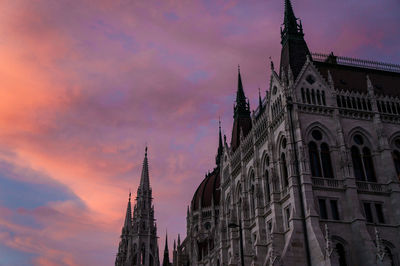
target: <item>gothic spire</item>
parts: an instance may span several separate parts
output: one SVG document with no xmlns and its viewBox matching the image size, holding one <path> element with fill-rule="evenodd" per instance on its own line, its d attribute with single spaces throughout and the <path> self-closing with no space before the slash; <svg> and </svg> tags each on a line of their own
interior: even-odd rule
<svg viewBox="0 0 400 266">
<path fill-rule="evenodd" d="M 234 110 L 234 116 L 247 115 L 247 113 L 250 113 L 248 103 L 246 102 L 246 98 L 244 92 L 241 76 L 240 70 L 240 66 L 238 66 L 238 86 L 236 96 L 236 104 Z"/>
<path fill-rule="evenodd" d="M 281 27 L 281 41 L 282 47 L 281 56 L 280 77 L 284 74 L 288 74 L 289 68 L 293 73 L 293 78 L 296 79 L 298 75 L 306 61 L 306 57 L 310 54 L 308 47 L 304 39 L 304 35 L 302 25 L 300 20 L 296 18 L 293 9 L 292 4 L 290 0 L 285 0 L 284 5 L 284 13 L 283 30 Z M 286 73 L 282 73 L 283 70 Z"/>
<path fill-rule="evenodd" d="M 126 233 L 129 233 L 130 229 L 132 225 L 132 220 L 131 203 L 131 191 L 129 194 L 129 199 L 127 207 L 125 220 L 123 230 L 125 230 Z"/>
<path fill-rule="evenodd" d="M 262 101 L 260 89 L 259 87 L 259 108 L 260 112 L 262 108 Z"/>
<path fill-rule="evenodd" d="M 290 0 L 285 0 L 285 5 L 284 18 L 284 22 L 285 28 L 287 28 L 289 30 L 293 30 L 293 31 L 297 30 L 297 19 L 295 16 L 292 5 Z"/>
<path fill-rule="evenodd" d="M 139 189 L 143 190 L 142 191 L 150 189 L 149 175 L 149 171 L 147 153 L 147 147 L 146 145 L 145 152 L 145 156 L 143 162 L 141 177 Z"/>
<path fill-rule="evenodd" d="M 246 99 L 244 92 L 243 87 L 240 70 L 240 66 L 238 69 L 238 86 L 236 96 L 236 101 L 234 107 L 234 122 L 232 130 L 231 147 L 234 152 L 238 146 L 239 148 L 240 142 L 240 132 L 243 131 L 245 137 L 251 129 L 252 125 L 250 114 L 250 108 L 249 103 Z"/>
<path fill-rule="evenodd" d="M 223 147 L 222 141 L 221 124 L 221 120 L 219 120 L 219 144 L 217 152 L 216 161 L 217 166 L 219 166 L 222 155 Z"/>
<path fill-rule="evenodd" d="M 164 254 L 162 266 L 170 266 L 169 254 L 168 245 L 168 240 L 167 231 L 166 234 L 165 243 Z"/>
</svg>

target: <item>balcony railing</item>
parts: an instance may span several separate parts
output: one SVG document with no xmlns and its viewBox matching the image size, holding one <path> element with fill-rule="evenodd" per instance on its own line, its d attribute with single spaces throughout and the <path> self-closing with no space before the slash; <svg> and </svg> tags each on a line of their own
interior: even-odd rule
<svg viewBox="0 0 400 266">
<path fill-rule="evenodd" d="M 387 187 L 385 184 L 381 184 L 372 182 L 358 181 L 356 181 L 357 190 L 365 192 L 389 192 L 387 191 Z"/>
<path fill-rule="evenodd" d="M 313 177 L 312 180 L 312 184 L 314 187 L 329 188 L 337 188 L 339 189 L 344 187 L 344 183 L 343 180 L 334 179 L 330 178 L 325 178 Z"/>
</svg>

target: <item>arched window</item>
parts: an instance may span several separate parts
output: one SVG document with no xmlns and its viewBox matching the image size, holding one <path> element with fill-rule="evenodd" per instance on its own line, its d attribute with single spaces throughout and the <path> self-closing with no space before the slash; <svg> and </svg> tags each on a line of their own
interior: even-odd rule
<svg viewBox="0 0 400 266">
<path fill-rule="evenodd" d="M 324 177 L 329 178 L 333 178 L 333 171 L 332 167 L 330 154 L 329 147 L 326 143 L 322 143 L 321 146 L 321 158 L 323 171 Z"/>
<path fill-rule="evenodd" d="M 362 151 L 363 151 L 363 161 L 365 169 L 367 181 L 372 182 L 376 182 L 376 179 L 374 167 L 371 153 L 369 149 L 370 148 L 364 147 Z"/>
<path fill-rule="evenodd" d="M 354 174 L 356 179 L 361 181 L 376 182 L 376 177 L 374 165 L 372 155 L 370 150 L 366 144 L 365 140 L 360 134 L 356 134 L 353 138 L 353 145 L 351 148 L 351 153 L 353 165 Z"/>
<path fill-rule="evenodd" d="M 345 249 L 344 248 L 342 244 L 341 243 L 337 243 L 336 246 L 336 250 L 338 257 L 339 266 L 347 266 L 346 257 Z"/>
<path fill-rule="evenodd" d="M 309 89 L 306 89 L 306 95 L 307 103 L 310 104 L 311 102 Z"/>
<path fill-rule="evenodd" d="M 361 157 L 359 150 L 356 146 L 353 146 L 351 149 L 351 153 L 353 165 L 354 173 L 356 179 L 359 180 L 365 180 L 365 176 L 364 171 L 362 164 Z"/>
<path fill-rule="evenodd" d="M 395 165 L 396 172 L 400 182 L 400 152 L 396 150 L 392 153 L 394 163 Z"/>
<path fill-rule="evenodd" d="M 271 198 L 270 182 L 269 169 L 269 157 L 266 157 L 264 165 L 265 173 L 264 171 L 265 191 L 265 199 L 267 203 L 270 202 Z"/>
<path fill-rule="evenodd" d="M 311 167 L 312 176 L 315 177 L 322 177 L 321 165 L 320 163 L 317 146 L 315 142 L 311 141 L 308 146 L 309 150 L 309 154 Z"/>
<path fill-rule="evenodd" d="M 320 130 L 315 129 L 310 133 L 313 140 L 309 142 L 308 146 L 309 154 L 310 161 L 311 173 L 313 177 L 319 177 L 332 178 L 334 177 L 333 172 L 329 147 L 326 141 L 325 137 Z"/>
<path fill-rule="evenodd" d="M 146 253 L 145 250 L 145 246 L 146 245 L 142 244 L 142 247 L 141 254 L 142 252 L 141 257 L 141 264 L 145 265 L 145 259 L 146 255 L 145 257 Z"/>
<path fill-rule="evenodd" d="M 313 90 L 312 88 L 311 93 L 312 104 L 316 104 L 315 93 L 314 88 Z"/>
<path fill-rule="evenodd" d="M 281 171 L 283 183 L 283 187 L 287 187 L 289 183 L 288 178 L 288 171 L 287 166 L 285 153 L 282 153 L 281 156 Z"/>
<path fill-rule="evenodd" d="M 238 204 L 238 223 L 242 218 L 242 199 L 243 198 L 239 197 Z"/>
<path fill-rule="evenodd" d="M 304 88 L 301 88 L 301 94 L 302 102 L 305 103 L 305 95 Z"/>
<path fill-rule="evenodd" d="M 270 184 L 269 175 L 268 169 L 265 170 L 265 174 L 266 190 L 266 198 L 267 202 L 270 202 L 271 198 Z"/>
<path fill-rule="evenodd" d="M 255 197 L 256 197 L 255 193 L 255 189 L 254 185 L 251 185 L 250 197 L 251 205 L 251 212 L 254 217 L 255 215 Z"/>
<path fill-rule="evenodd" d="M 317 97 L 317 101 L 318 105 L 321 105 L 321 97 L 320 92 L 321 91 L 317 90 L 317 95 L 316 93 Z"/>
<path fill-rule="evenodd" d="M 393 150 L 392 155 L 396 172 L 399 180 L 400 182 L 400 138 L 397 138 L 392 145 Z"/>
</svg>

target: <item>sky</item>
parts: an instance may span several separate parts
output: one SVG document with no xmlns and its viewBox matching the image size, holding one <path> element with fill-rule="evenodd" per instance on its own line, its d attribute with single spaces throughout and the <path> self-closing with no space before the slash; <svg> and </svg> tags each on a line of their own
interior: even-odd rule
<svg viewBox="0 0 400 266">
<path fill-rule="evenodd" d="M 283 21 L 283 0 L 197 0 L 193 1 L 90 0 L 1 0 L 0 6 L 0 265 L 113 265 L 116 254 L 130 188 L 136 196 L 146 143 L 149 150 L 150 179 L 153 192 L 160 248 L 163 252 L 165 232 L 168 228 L 170 250 L 179 232 L 184 239 L 186 228 L 186 208 L 206 172 L 214 167 L 218 140 L 218 118 L 221 117 L 223 131 L 229 142 L 232 125 L 233 105 L 237 84 L 237 68 L 240 63 L 244 88 L 252 109 L 257 108 L 259 87 L 263 96 L 269 88 L 270 67 L 269 56 L 278 66 L 280 57 L 280 26 Z M 302 19 L 306 42 L 312 51 L 400 64 L 400 2 L 396 0 L 335 0 L 293 0 L 295 15 Z"/>
</svg>

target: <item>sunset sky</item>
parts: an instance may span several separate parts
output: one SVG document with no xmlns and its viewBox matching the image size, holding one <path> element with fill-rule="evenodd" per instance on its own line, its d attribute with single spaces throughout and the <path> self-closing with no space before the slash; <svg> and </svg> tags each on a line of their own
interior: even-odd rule
<svg viewBox="0 0 400 266">
<path fill-rule="evenodd" d="M 184 238 L 186 229 L 186 208 L 206 172 L 214 167 L 218 137 L 218 116 L 222 121 L 223 132 L 230 141 L 234 98 L 237 86 L 237 65 L 240 64 L 244 88 L 252 109 L 257 108 L 259 87 L 263 96 L 268 88 L 270 74 L 269 57 L 278 65 L 280 56 L 280 26 L 283 21 L 283 0 L 208 0 L 204 1 L 142 0 L 1 0 L 0 8 L 0 265 L 113 265 L 130 190 L 136 195 L 146 142 L 149 147 L 150 181 L 152 186 L 158 230 L 160 251 L 163 252 L 165 231 L 169 232 L 170 250 L 178 233 Z M 302 19 L 305 37 L 311 51 L 389 62 L 400 63 L 400 2 L 396 0 L 293 0 L 295 15 Z"/>
</svg>

